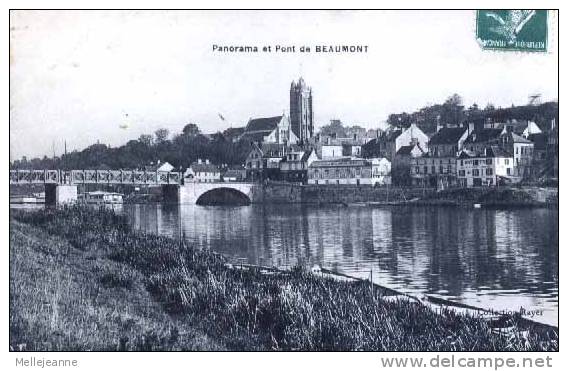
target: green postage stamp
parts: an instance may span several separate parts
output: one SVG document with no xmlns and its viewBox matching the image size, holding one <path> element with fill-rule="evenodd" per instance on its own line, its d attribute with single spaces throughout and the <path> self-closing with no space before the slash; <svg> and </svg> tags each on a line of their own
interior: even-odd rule
<svg viewBox="0 0 568 371">
<path fill-rule="evenodd" d="M 476 22 L 476 38 L 484 49 L 538 52 L 542 52 L 547 51 L 547 19 L 548 15 L 547 10 L 478 10 Z"/>
</svg>

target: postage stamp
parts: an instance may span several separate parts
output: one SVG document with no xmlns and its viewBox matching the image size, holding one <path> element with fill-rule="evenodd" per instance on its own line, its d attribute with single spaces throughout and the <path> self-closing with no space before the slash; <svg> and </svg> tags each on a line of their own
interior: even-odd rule
<svg viewBox="0 0 568 371">
<path fill-rule="evenodd" d="M 478 10 L 476 22 L 476 36 L 483 49 L 496 50 L 524 51 L 531 52 L 542 52 L 547 51 L 547 10 Z"/>
</svg>

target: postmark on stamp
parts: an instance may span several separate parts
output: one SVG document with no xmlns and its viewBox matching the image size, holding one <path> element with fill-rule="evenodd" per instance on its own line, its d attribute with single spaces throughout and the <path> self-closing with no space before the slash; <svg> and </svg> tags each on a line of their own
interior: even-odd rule
<svg viewBox="0 0 568 371">
<path fill-rule="evenodd" d="M 483 49 L 495 50 L 537 52 L 543 52 L 547 51 L 547 21 L 548 15 L 547 10 L 478 10 L 476 21 L 476 37 Z"/>
</svg>

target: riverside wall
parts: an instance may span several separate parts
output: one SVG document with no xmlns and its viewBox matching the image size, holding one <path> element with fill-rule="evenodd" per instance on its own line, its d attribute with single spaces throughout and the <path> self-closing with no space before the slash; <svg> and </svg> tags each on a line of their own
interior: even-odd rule
<svg viewBox="0 0 568 371">
<path fill-rule="evenodd" d="M 274 184 L 267 184 L 256 187 L 252 195 L 252 203 L 259 203 L 340 203 L 344 204 L 366 202 L 393 202 L 408 201 L 412 199 L 425 197 L 436 192 L 435 188 L 413 188 L 387 187 L 376 187 L 369 185 L 304 185 L 296 184 L 276 183 Z"/>
<path fill-rule="evenodd" d="M 341 204 L 364 203 L 381 203 L 402 202 L 414 200 L 419 200 L 418 204 L 459 204 L 480 203 L 488 205 L 514 206 L 553 205 L 558 204 L 558 189 L 530 187 L 516 188 L 467 188 L 455 189 L 439 192 L 434 188 L 411 188 L 388 186 L 375 187 L 370 185 L 307 185 L 284 183 L 271 183 L 255 186 L 250 194 L 252 203 L 299 203 L 322 204 L 334 203 Z"/>
</svg>

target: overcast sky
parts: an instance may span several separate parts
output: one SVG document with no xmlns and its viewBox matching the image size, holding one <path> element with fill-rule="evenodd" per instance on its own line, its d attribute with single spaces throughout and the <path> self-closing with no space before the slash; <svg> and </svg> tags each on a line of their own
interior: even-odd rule
<svg viewBox="0 0 568 371">
<path fill-rule="evenodd" d="M 313 89 L 316 126 L 325 125 L 333 118 L 370 128 L 383 126 L 389 113 L 410 112 L 427 104 L 442 102 L 454 92 L 463 96 L 466 106 L 476 102 L 483 107 L 489 102 L 501 106 L 526 104 L 529 94 L 540 93 L 544 100 L 557 99 L 558 67 L 556 30 L 550 38 L 550 53 L 483 52 L 475 40 L 475 11 L 285 12 L 63 11 L 11 12 L 10 124 L 11 158 L 51 155 L 53 146 L 57 155 L 62 154 L 66 138 L 68 150 L 81 149 L 97 141 L 116 146 L 163 127 L 177 134 L 188 121 L 198 123 L 203 132 L 210 132 L 245 125 L 250 117 L 275 116 L 289 111 L 289 89 L 291 81 L 302 76 Z M 213 45 L 335 45 L 339 44 L 368 45 L 368 52 L 363 54 L 269 53 L 246 54 L 213 52 Z"/>
</svg>

